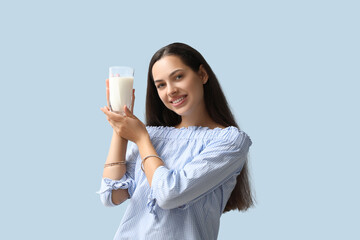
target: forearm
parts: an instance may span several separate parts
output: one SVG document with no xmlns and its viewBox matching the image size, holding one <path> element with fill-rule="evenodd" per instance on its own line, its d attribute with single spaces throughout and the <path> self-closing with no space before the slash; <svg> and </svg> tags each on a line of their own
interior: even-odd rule
<svg viewBox="0 0 360 240">
<path fill-rule="evenodd" d="M 117 135 L 115 131 L 113 131 L 113 134 L 106 163 L 105 164 L 118 162 L 125 161 L 126 150 L 128 141 L 124 139 Z M 105 167 L 103 171 L 103 178 L 109 178 L 114 180 L 118 180 L 122 178 L 124 175 L 126 171 L 126 165 L 124 164 L 120 164 L 118 165 L 114 165 L 110 167 Z"/>
<path fill-rule="evenodd" d="M 117 135 L 114 130 L 112 138 L 110 145 L 108 156 L 105 164 L 118 162 L 125 161 L 126 151 L 128 140 L 124 139 Z M 126 172 L 126 164 L 120 164 L 118 165 L 114 165 L 110 167 L 105 167 L 103 171 L 103 178 L 108 178 L 114 180 L 119 180 L 123 177 Z M 119 204 L 128 198 L 129 196 L 127 189 L 119 189 L 114 191 L 113 189 L 111 199 L 114 204 Z"/>
<path fill-rule="evenodd" d="M 163 166 L 165 164 L 159 158 L 153 157 L 149 157 L 144 161 L 143 166 L 144 171 L 150 186 L 151 186 L 152 180 L 154 173 L 159 166 Z M 143 159 L 147 156 L 152 155 L 157 155 L 157 153 L 151 142 L 150 137 L 146 135 L 137 143 L 141 159 Z"/>
</svg>

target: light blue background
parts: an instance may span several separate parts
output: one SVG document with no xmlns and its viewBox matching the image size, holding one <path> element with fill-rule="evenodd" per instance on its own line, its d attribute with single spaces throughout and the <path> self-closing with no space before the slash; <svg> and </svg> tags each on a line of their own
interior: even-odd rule
<svg viewBox="0 0 360 240">
<path fill-rule="evenodd" d="M 245 213 L 233 212 L 223 215 L 218 239 L 359 239 L 359 173 L 359 94 L 360 66 L 359 1 L 259 1 L 62 1 L 3 1 L 0 5 L 1 36 L 0 41 L 1 166 L 0 171 L 1 192 L 0 216 L 1 224 L 0 239 L 112 239 L 127 204 L 112 209 L 103 207 L 96 192 L 99 188 L 103 164 L 107 154 L 112 131 L 100 109 L 105 103 L 105 80 L 110 65 L 130 65 L 136 69 L 135 87 L 136 91 L 135 114 L 144 121 L 145 90 L 148 62 L 155 51 L 166 44 L 177 41 L 188 43 L 203 54 L 219 78 L 240 127 L 251 136 L 253 143 L 250 154 L 250 167 L 257 200 L 256 207 Z"/>
</svg>

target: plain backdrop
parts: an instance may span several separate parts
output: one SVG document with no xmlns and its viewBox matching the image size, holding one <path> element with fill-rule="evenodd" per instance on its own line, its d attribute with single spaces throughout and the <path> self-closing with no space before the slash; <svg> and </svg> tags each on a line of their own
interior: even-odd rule
<svg viewBox="0 0 360 240">
<path fill-rule="evenodd" d="M 99 107 L 105 106 L 105 83 L 109 66 L 124 65 L 135 67 L 135 115 L 144 121 L 147 69 L 151 56 L 160 48 L 172 42 L 185 42 L 202 53 L 218 77 L 240 127 L 250 136 L 253 142 L 250 152 L 249 164 L 257 202 L 255 207 L 244 213 L 235 211 L 222 215 L 218 239 L 360 239 L 358 227 L 360 211 L 359 176 L 359 122 L 360 38 L 359 34 L 360 6 L 358 1 L 307 0 L 297 1 L 225 1 L 144 1 L 67 1 L 14 1 L 0 2 L 0 102 L 1 110 L 0 139 L 1 239 L 113 239 L 127 204 L 114 208 L 104 208 L 95 192 L 99 189 L 103 165 L 106 158 L 112 131 Z"/>
</svg>

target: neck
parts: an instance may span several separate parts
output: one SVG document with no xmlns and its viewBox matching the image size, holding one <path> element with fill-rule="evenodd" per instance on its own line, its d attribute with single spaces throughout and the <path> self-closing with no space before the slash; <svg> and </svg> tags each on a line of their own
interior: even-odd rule
<svg viewBox="0 0 360 240">
<path fill-rule="evenodd" d="M 194 114 L 187 115 L 183 116 L 181 116 L 182 118 L 181 123 L 178 125 L 174 127 L 179 128 L 185 127 L 186 128 L 190 126 L 196 126 L 209 127 L 210 129 L 218 127 L 222 127 L 221 128 L 223 127 L 213 121 L 209 115 L 205 108 L 203 108 L 203 110 Z"/>
</svg>

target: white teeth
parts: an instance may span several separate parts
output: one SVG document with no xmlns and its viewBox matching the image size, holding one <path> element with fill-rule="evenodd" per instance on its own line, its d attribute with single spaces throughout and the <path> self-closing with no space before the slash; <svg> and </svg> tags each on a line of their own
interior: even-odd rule
<svg viewBox="0 0 360 240">
<path fill-rule="evenodd" d="M 172 102 L 174 103 L 175 104 L 176 104 L 183 100 L 185 98 L 183 97 L 180 98 Z"/>
</svg>

